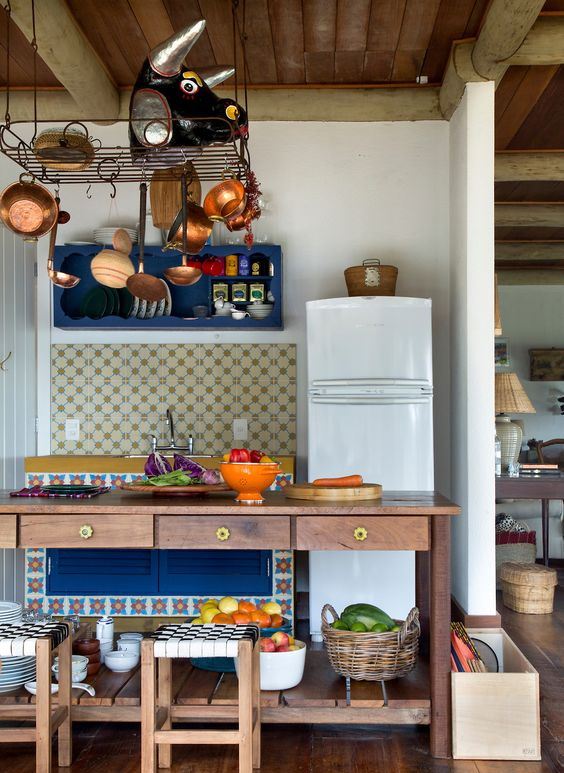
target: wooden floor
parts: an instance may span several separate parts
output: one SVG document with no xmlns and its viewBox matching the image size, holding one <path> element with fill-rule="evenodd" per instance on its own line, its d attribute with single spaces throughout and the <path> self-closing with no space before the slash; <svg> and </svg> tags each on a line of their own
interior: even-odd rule
<svg viewBox="0 0 564 773">
<path fill-rule="evenodd" d="M 262 734 L 263 748 L 262 773 L 444 773 L 451 771 L 458 773 L 564 773 L 564 573 L 561 572 L 554 614 L 550 616 L 530 616 L 513 613 L 499 605 L 503 627 L 540 672 L 543 758 L 542 762 L 497 762 L 433 760 L 429 757 L 428 727 L 375 728 L 366 726 L 296 725 L 266 725 Z M 55 771 L 74 773 L 136 773 L 140 770 L 139 755 L 139 726 L 135 724 L 93 723 L 75 725 L 74 765 L 70 768 L 53 767 Z M 185 773 L 237 773 L 237 760 L 235 747 L 176 747 L 173 754 L 173 771 Z M 26 745 L 3 745 L 0 752 L 0 771 L 8 773 L 34 773 L 34 748 Z"/>
</svg>

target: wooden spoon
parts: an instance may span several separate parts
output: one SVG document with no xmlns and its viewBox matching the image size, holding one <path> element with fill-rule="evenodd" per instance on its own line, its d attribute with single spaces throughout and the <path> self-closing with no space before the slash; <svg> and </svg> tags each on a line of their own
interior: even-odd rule
<svg viewBox="0 0 564 773">
<path fill-rule="evenodd" d="M 126 284 L 128 290 L 135 296 L 141 299 L 149 302 L 153 302 L 161 300 L 167 297 L 166 287 L 164 282 L 160 279 L 154 276 L 144 273 L 144 253 L 145 231 L 146 209 L 147 185 L 143 182 L 140 186 L 140 212 L 139 235 L 139 263 L 138 272 L 129 277 Z"/>
</svg>

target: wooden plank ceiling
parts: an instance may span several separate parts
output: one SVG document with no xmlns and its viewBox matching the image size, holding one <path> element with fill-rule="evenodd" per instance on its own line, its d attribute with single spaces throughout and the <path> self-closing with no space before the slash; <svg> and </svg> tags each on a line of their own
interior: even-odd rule
<svg viewBox="0 0 564 773">
<path fill-rule="evenodd" d="M 476 35 L 489 0 L 246 0 L 246 25 L 250 82 L 254 84 L 361 84 L 414 83 L 417 76 L 426 75 L 430 83 L 440 83 L 453 40 Z M 204 17 L 208 27 L 193 50 L 190 59 L 194 67 L 233 62 L 231 0 L 65 0 L 78 24 L 91 43 L 116 85 L 130 87 L 148 50 L 187 23 Z M 17 28 L 12 24 L 12 83 L 20 86 L 32 84 L 32 50 Z M 0 84 L 6 84 L 6 23 L 3 17 L 0 28 Z M 37 78 L 40 86 L 56 86 L 58 81 L 41 61 Z"/>
</svg>

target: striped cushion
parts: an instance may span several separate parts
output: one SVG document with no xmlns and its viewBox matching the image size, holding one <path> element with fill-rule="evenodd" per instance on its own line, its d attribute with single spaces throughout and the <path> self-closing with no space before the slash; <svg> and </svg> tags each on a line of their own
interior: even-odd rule
<svg viewBox="0 0 564 773">
<path fill-rule="evenodd" d="M 69 628 L 65 623 L 49 622 L 39 622 L 37 623 L 25 623 L 17 625 L 7 624 L 0 624 L 0 657 L 34 656 L 36 652 L 36 643 L 38 639 L 51 638 L 51 648 L 54 649 L 69 636 Z"/>
<path fill-rule="evenodd" d="M 177 658 L 200 657 L 236 657 L 238 653 L 239 641 L 250 640 L 254 645 L 259 639 L 259 627 L 255 625 L 193 625 L 189 623 L 166 625 L 159 627 L 151 637 L 155 640 L 154 653 L 156 657 Z"/>
</svg>

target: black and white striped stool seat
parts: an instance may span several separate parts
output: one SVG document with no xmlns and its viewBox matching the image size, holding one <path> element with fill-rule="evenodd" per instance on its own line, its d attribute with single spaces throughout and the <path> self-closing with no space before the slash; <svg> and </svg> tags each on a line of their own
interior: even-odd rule
<svg viewBox="0 0 564 773">
<path fill-rule="evenodd" d="M 250 640 L 254 645 L 259 639 L 259 627 L 255 625 L 215 625 L 211 624 L 201 625 L 193 625 L 189 623 L 166 625 L 159 627 L 151 637 L 155 640 L 154 651 L 155 657 L 172 658 L 205 657 L 237 657 L 239 643 L 244 640 Z"/>
<path fill-rule="evenodd" d="M 57 647 L 69 636 L 69 628 L 65 623 L 47 622 L 40 622 L 36 623 L 25 623 L 16 625 L 8 624 L 0 624 L 0 657 L 35 656 L 37 639 L 50 638 L 52 650 Z"/>
</svg>

